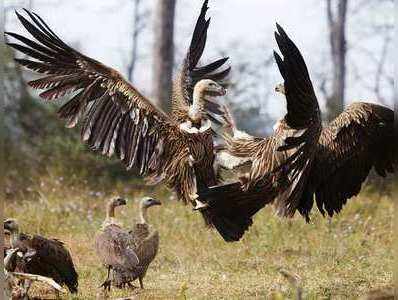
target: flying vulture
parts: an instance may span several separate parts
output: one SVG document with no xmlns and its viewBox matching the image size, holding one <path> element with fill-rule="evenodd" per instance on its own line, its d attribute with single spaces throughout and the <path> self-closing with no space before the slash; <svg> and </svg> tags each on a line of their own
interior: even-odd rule
<svg viewBox="0 0 398 300">
<path fill-rule="evenodd" d="M 321 213 L 331 216 L 340 211 L 348 199 L 358 194 L 364 181 L 372 168 L 381 176 L 385 177 L 389 173 L 393 173 L 398 157 L 398 133 L 394 126 L 394 114 L 391 109 L 375 104 L 360 102 L 352 104 L 326 127 L 322 127 L 320 110 L 305 62 L 300 51 L 278 24 L 275 37 L 283 58 L 274 52 L 276 61 L 284 81 L 284 85 L 277 85 L 276 90 L 285 94 L 287 105 L 287 113 L 283 119 L 278 122 L 272 135 L 265 138 L 251 136 L 236 129 L 231 118 L 226 113 L 226 121 L 232 126 L 232 134 L 226 136 L 227 148 L 219 152 L 219 161 L 226 167 L 232 168 L 247 162 L 251 163 L 250 172 L 241 178 L 240 182 L 213 187 L 199 192 L 199 198 L 211 208 L 221 207 L 239 207 L 242 213 L 250 217 L 267 204 L 274 203 L 280 216 L 292 217 L 297 209 L 309 222 L 309 214 L 312 209 L 314 198 Z"/>
<path fill-rule="evenodd" d="M 16 249 L 23 254 L 23 259 L 18 259 L 16 263 L 12 264 L 12 268 L 7 271 L 35 274 L 52 278 L 55 282 L 61 285 L 66 285 L 71 293 L 77 293 L 78 289 L 78 275 L 76 271 L 70 254 L 62 242 L 56 239 L 49 239 L 36 234 L 32 236 L 19 231 L 19 225 L 15 219 L 8 219 L 4 221 L 4 230 L 8 230 L 10 233 L 10 242 L 12 249 Z"/>
<path fill-rule="evenodd" d="M 226 91 L 221 82 L 228 75 L 230 68 L 220 69 L 229 58 L 223 58 L 201 67 L 197 66 L 204 50 L 210 18 L 206 20 L 207 0 L 203 5 L 193 33 L 192 39 L 180 73 L 174 82 L 171 115 L 166 114 L 154 105 L 116 71 L 89 57 L 75 50 L 62 41 L 37 14 L 25 10 L 30 20 L 16 12 L 17 17 L 34 39 L 32 40 L 15 33 L 7 32 L 8 36 L 14 38 L 22 44 L 8 42 L 8 45 L 34 59 L 15 59 L 18 63 L 38 73 L 45 74 L 42 78 L 27 83 L 35 89 L 45 89 L 39 96 L 50 102 L 71 93 L 71 99 L 59 109 L 58 116 L 66 121 L 67 127 L 73 127 L 81 120 L 81 138 L 92 149 L 108 156 L 116 155 L 128 169 L 135 169 L 151 183 L 163 183 L 174 190 L 182 201 L 191 203 L 198 209 L 205 205 L 196 199 L 196 191 L 219 184 L 213 168 L 214 156 L 211 123 L 215 116 L 223 113 L 212 97 L 224 95 Z M 230 239 L 237 234 L 236 217 L 231 221 L 228 216 L 209 208 L 201 212 L 207 225 L 215 227 L 225 239 Z"/>
</svg>

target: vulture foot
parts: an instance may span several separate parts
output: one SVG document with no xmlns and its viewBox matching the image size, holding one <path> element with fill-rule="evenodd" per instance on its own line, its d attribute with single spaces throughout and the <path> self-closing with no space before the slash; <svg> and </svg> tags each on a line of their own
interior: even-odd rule
<svg viewBox="0 0 398 300">
<path fill-rule="evenodd" d="M 100 286 L 100 288 L 102 288 L 106 291 L 110 291 L 111 289 L 111 280 L 108 279 L 104 281 Z"/>
<path fill-rule="evenodd" d="M 132 284 L 131 282 L 129 282 L 125 283 L 127 284 L 128 288 L 133 290 L 137 288 L 137 287 Z"/>
</svg>

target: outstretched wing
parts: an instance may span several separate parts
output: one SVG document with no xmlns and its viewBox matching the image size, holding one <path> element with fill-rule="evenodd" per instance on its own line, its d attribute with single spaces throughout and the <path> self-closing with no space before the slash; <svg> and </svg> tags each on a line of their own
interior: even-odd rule
<svg viewBox="0 0 398 300">
<path fill-rule="evenodd" d="M 178 118 L 185 118 L 190 104 L 191 106 L 193 99 L 193 89 L 196 83 L 203 79 L 212 79 L 222 85 L 226 85 L 221 81 L 226 78 L 231 69 L 230 67 L 220 70 L 220 68 L 227 62 L 228 57 L 219 59 L 209 64 L 199 67 L 198 68 L 198 63 L 203 53 L 206 44 L 207 32 L 210 22 L 210 18 L 206 19 L 206 13 L 208 9 L 208 0 L 205 0 L 202 7 L 201 12 L 196 23 L 189 49 L 183 62 L 182 69 L 173 84 L 172 111 L 173 117 Z M 213 102 L 207 102 L 205 109 L 209 113 L 221 114 L 222 113 L 219 107 Z"/>
<path fill-rule="evenodd" d="M 302 199 L 302 204 L 309 203 L 308 207 L 312 206 L 313 196 L 315 194 L 317 205 L 323 215 L 326 211 L 330 217 L 339 212 L 348 199 L 358 194 L 372 167 L 382 177 L 394 172 L 394 167 L 398 161 L 398 133 L 394 126 L 394 112 L 388 108 L 379 105 L 359 102 L 351 105 L 323 130 L 318 145 L 318 150 L 313 165 L 307 190 L 308 199 Z"/>
<path fill-rule="evenodd" d="M 287 113 L 284 118 L 288 126 L 296 129 L 307 128 L 311 126 L 313 121 L 317 121 L 320 117 L 319 105 L 314 90 L 308 71 L 306 64 L 299 50 L 292 40 L 288 36 L 281 26 L 277 23 L 277 32 L 275 32 L 275 38 L 282 55 L 283 55 L 283 60 L 275 50 L 274 52 L 274 56 L 281 74 L 284 80 L 284 86 L 287 105 Z"/>
<path fill-rule="evenodd" d="M 142 95 L 116 71 L 82 54 L 65 44 L 48 26 L 38 15 L 25 10 L 31 21 L 17 13 L 18 19 L 35 40 L 30 39 L 15 33 L 7 32 L 6 34 L 22 43 L 20 44 L 8 42 L 8 45 L 34 59 L 15 59 L 18 63 L 36 72 L 47 75 L 46 76 L 29 82 L 30 86 L 36 89 L 46 89 L 40 95 L 43 99 L 51 101 L 72 93 L 73 97 L 59 109 L 58 114 L 60 118 L 65 119 L 68 127 L 74 127 L 80 119 L 82 120 L 81 137 L 91 148 L 109 156 L 115 153 L 124 163 L 129 168 L 136 167 L 143 174 L 147 173 L 151 159 L 155 159 L 156 152 L 155 148 L 164 138 L 163 129 L 172 126 L 169 118 Z"/>
<path fill-rule="evenodd" d="M 283 60 L 275 51 L 274 56 L 281 74 L 284 80 L 284 90 L 287 103 L 287 113 L 284 118 L 281 125 L 274 135 L 277 141 L 275 145 L 279 145 L 277 151 L 287 151 L 288 158 L 284 159 L 282 166 L 282 173 L 287 174 L 290 183 L 289 188 L 283 191 L 276 200 L 276 204 L 278 213 L 283 216 L 293 216 L 296 209 L 299 204 L 300 198 L 307 180 L 316 148 L 322 128 L 320 112 L 318 103 L 305 61 L 298 48 L 288 36 L 281 26 L 277 24 L 277 32 L 275 32 L 275 38 L 279 48 L 283 56 Z M 276 156 L 274 152 L 269 155 Z M 284 144 L 280 146 L 282 140 Z M 272 151 L 277 150 L 272 147 Z"/>
<path fill-rule="evenodd" d="M 235 203 L 229 205 L 236 209 L 236 214 L 240 211 L 246 211 L 246 216 L 250 217 L 268 203 L 274 203 L 278 214 L 285 216 L 292 216 L 299 205 L 300 198 L 305 185 L 321 131 L 321 122 L 318 104 L 305 62 L 299 50 L 278 24 L 275 37 L 283 58 L 275 52 L 275 58 L 284 81 L 284 85 L 288 111 L 283 120 L 279 121 L 272 136 L 265 138 L 253 137 L 233 129 L 234 136 L 226 139 L 229 153 L 238 158 L 249 158 L 252 163 L 248 178 L 243 178 L 244 182 L 243 186 L 245 191 L 241 192 L 237 189 L 237 184 L 226 185 L 212 188 L 205 192 L 199 194 L 203 201 L 210 201 L 210 206 L 214 206 L 217 200 L 221 206 L 224 199 L 229 199 Z M 234 123 L 227 120 L 227 123 Z"/>
</svg>

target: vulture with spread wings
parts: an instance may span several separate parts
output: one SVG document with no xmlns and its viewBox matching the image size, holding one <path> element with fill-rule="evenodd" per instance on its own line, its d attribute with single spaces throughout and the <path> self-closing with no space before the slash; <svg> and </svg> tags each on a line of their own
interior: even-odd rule
<svg viewBox="0 0 398 300">
<path fill-rule="evenodd" d="M 134 169 L 154 183 L 162 182 L 176 191 L 179 199 L 200 207 L 201 203 L 195 199 L 196 191 L 200 189 L 218 184 L 213 167 L 214 158 L 211 119 L 222 111 L 212 97 L 224 95 L 226 91 L 220 82 L 228 75 L 230 68 L 221 69 L 228 58 L 220 59 L 202 67 L 198 67 L 198 62 L 204 50 L 210 19 L 206 19 L 207 1 L 204 1 L 182 69 L 174 84 L 171 115 L 167 115 L 154 105 L 116 71 L 89 57 L 73 49 L 61 40 L 37 14 L 25 10 L 30 20 L 17 13 L 17 17 L 34 39 L 30 39 L 18 34 L 9 32 L 5 33 L 20 42 L 20 44 L 9 42 L 8 45 L 34 59 L 15 59 L 18 63 L 38 73 L 45 74 L 42 78 L 28 82 L 32 88 L 46 90 L 39 95 L 45 100 L 51 101 L 72 93 L 71 99 L 58 110 L 59 117 L 65 120 L 68 127 L 73 127 L 81 120 L 81 138 L 90 148 L 108 156 L 116 155 L 128 169 Z M 227 241 L 237 235 L 235 231 L 240 229 L 222 213 L 208 209 L 202 212 L 207 224 L 215 227 Z"/>
<path fill-rule="evenodd" d="M 350 105 L 345 111 L 326 127 L 322 128 L 321 117 L 318 103 L 305 62 L 300 52 L 281 27 L 277 24 L 276 40 L 283 57 L 274 52 L 276 61 L 284 81 L 284 85 L 278 85 L 275 90 L 284 93 L 287 103 L 287 113 L 283 119 L 277 123 L 273 135 L 266 138 L 253 137 L 236 129 L 230 116 L 226 118 L 232 129 L 233 135 L 226 135 L 227 148 L 219 152 L 219 162 L 226 167 L 232 168 L 246 162 L 252 163 L 249 173 L 241 177 L 241 181 L 221 186 L 212 187 L 199 193 L 199 198 L 213 208 L 226 206 L 233 207 L 241 207 L 240 211 L 250 217 L 267 204 L 273 202 L 279 215 L 292 217 L 297 209 L 308 221 L 314 198 L 322 214 L 326 212 L 331 216 L 339 211 L 349 198 L 359 193 L 362 184 L 373 167 L 380 176 L 394 172 L 393 166 L 398 162 L 398 134 L 394 126 L 394 112 L 388 108 L 374 104 L 360 102 Z"/>
</svg>

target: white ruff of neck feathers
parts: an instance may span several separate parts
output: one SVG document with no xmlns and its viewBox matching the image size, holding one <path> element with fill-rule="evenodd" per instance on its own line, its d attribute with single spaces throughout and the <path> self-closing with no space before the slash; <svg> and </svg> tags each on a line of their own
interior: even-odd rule
<svg viewBox="0 0 398 300">
<path fill-rule="evenodd" d="M 241 166 L 247 162 L 251 161 L 250 157 L 243 158 L 234 156 L 229 153 L 230 152 L 224 151 L 219 151 L 221 152 L 217 153 L 214 165 L 215 170 L 217 170 L 219 166 L 223 167 L 229 170 L 232 170 L 236 168 Z"/>
<path fill-rule="evenodd" d="M 248 140 L 252 139 L 252 136 L 245 132 L 234 127 L 233 128 L 233 138 L 236 139 L 243 139 Z"/>
<path fill-rule="evenodd" d="M 278 131 L 277 130 L 281 124 L 281 120 L 280 119 L 278 120 L 277 121 L 274 125 L 273 128 L 274 131 Z"/>
</svg>

